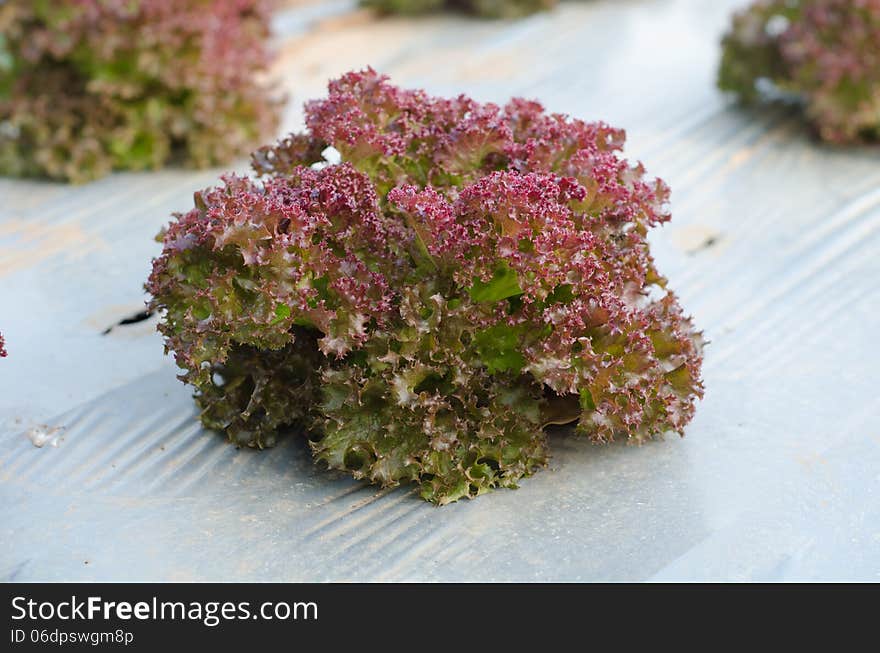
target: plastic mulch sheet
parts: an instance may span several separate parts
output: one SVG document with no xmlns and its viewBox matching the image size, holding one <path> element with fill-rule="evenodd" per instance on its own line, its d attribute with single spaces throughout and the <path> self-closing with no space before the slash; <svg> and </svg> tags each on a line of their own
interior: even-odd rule
<svg viewBox="0 0 880 653">
<path fill-rule="evenodd" d="M 559 10 L 515 22 L 474 21 L 459 17 L 378 20 L 344 2 L 299 4 L 281 16 L 280 61 L 274 74 L 292 95 L 285 125 L 298 128 L 302 100 L 322 95 L 327 78 L 370 64 L 401 85 L 501 102 L 514 94 L 541 99 L 549 109 L 628 128 L 627 154 L 672 185 L 673 221 L 651 236 L 659 267 L 709 340 L 704 370 L 707 393 L 684 439 L 674 436 L 643 446 L 594 446 L 561 429 L 553 433 L 551 466 L 520 486 L 440 508 L 425 504 L 407 487 L 384 491 L 314 467 L 304 440 L 293 434 L 270 451 L 237 450 L 218 435 L 200 429 L 189 389 L 177 381 L 152 320 L 118 325 L 144 308 L 142 284 L 160 247 L 152 238 L 173 211 L 188 208 L 193 191 L 212 183 L 220 171 L 119 174 L 81 187 L 0 179 L 0 324 L 10 353 L 0 370 L 0 580 L 505 580 L 880 579 L 880 401 L 876 388 L 880 358 L 880 149 L 832 149 L 814 143 L 791 106 L 747 111 L 732 105 L 713 88 L 719 37 L 736 2 L 643 1 L 563 3 Z"/>
</svg>

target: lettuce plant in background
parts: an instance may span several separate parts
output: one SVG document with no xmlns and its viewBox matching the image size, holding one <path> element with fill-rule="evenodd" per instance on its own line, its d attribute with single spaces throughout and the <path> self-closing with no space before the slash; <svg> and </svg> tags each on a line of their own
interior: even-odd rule
<svg viewBox="0 0 880 653">
<path fill-rule="evenodd" d="M 734 16 L 732 27 L 723 40 L 723 52 L 718 81 L 721 89 L 734 92 L 745 102 L 754 102 L 762 98 L 761 82 L 769 82 L 779 90 L 792 94 L 803 101 L 807 117 L 815 126 L 822 139 L 835 144 L 877 140 L 880 135 L 880 3 L 876 0 L 760 0 Z"/>
<path fill-rule="evenodd" d="M 162 234 L 163 247 L 146 285 L 163 317 L 159 326 L 186 382 L 194 386 L 204 425 L 226 432 L 237 444 L 261 447 L 273 444 L 280 428 L 296 424 L 308 430 L 316 459 L 384 487 L 414 481 L 425 499 L 443 504 L 497 487 L 511 487 L 548 461 L 547 425 L 578 420 L 577 432 L 602 443 L 619 437 L 639 443 L 669 431 L 683 432 L 702 393 L 700 377 L 702 339 L 654 266 L 646 237 L 650 228 L 669 220 L 667 187 L 621 157 L 623 131 L 546 112 L 537 102 L 515 99 L 503 108 L 462 97 L 447 99 L 395 87 L 370 69 L 348 74 L 330 84 L 328 98 L 306 105 L 307 130 L 254 153 L 255 179 L 227 175 L 218 187 L 195 193 L 195 207 L 177 217 Z"/>
<path fill-rule="evenodd" d="M 268 63 L 269 0 L 8 0 L 0 3 L 0 169 L 0 174 L 45 177 L 81 182 L 97 178 L 115 169 L 152 169 L 173 161 L 198 168 L 228 162 L 269 138 L 276 128 L 279 104 L 260 77 Z"/>
<path fill-rule="evenodd" d="M 0 357 L 5 357 L 8 355 L 6 350 L 5 347 L 5 341 L 3 336 L 1 332 L 0 335 Z"/>
<path fill-rule="evenodd" d="M 361 0 L 361 4 L 384 13 L 417 14 L 447 9 L 464 11 L 473 14 L 486 17 L 516 17 L 551 8 L 556 5 L 558 0 Z"/>
</svg>

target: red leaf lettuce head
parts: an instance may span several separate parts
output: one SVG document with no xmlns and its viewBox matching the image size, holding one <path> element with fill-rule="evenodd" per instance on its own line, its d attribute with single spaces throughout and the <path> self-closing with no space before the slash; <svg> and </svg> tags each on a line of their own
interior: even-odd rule
<svg viewBox="0 0 880 653">
<path fill-rule="evenodd" d="M 655 268 L 646 237 L 649 229 L 668 220 L 668 187 L 620 157 L 625 134 L 602 123 L 589 123 L 546 112 L 538 103 L 516 99 L 502 107 L 461 97 L 446 99 L 395 87 L 370 69 L 332 81 L 328 98 L 307 104 L 307 130 L 254 153 L 255 180 L 227 176 L 221 186 L 196 194 L 195 207 L 168 226 L 147 287 L 165 316 L 159 326 L 187 381 L 195 386 L 206 425 L 225 430 L 239 443 L 270 445 L 280 427 L 303 422 L 312 433 L 312 447 L 319 461 L 382 485 L 416 482 L 423 497 L 442 504 L 500 486 L 511 487 L 547 461 L 546 425 L 578 420 L 577 430 L 599 442 L 621 437 L 636 442 L 686 427 L 702 390 L 700 374 L 702 340 Z"/>
</svg>

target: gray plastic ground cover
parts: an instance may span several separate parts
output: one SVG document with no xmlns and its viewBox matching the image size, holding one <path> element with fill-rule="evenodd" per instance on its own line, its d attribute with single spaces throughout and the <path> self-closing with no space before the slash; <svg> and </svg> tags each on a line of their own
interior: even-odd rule
<svg viewBox="0 0 880 653">
<path fill-rule="evenodd" d="M 553 432 L 551 466 L 512 491 L 501 491 L 439 509 L 422 502 L 409 489 L 381 490 L 314 468 L 303 440 L 292 436 L 272 451 L 238 450 L 198 426 L 189 390 L 178 382 L 151 320 L 102 331 L 143 308 L 142 283 L 160 246 L 151 239 L 172 211 L 188 208 L 193 190 L 212 183 L 219 171 L 119 174 L 82 187 L 0 179 L 0 326 L 11 354 L 0 366 L 0 580 L 880 580 L 880 408 L 876 335 L 880 330 L 880 149 L 829 149 L 813 142 L 790 107 L 746 111 L 731 105 L 711 87 L 720 33 L 735 2 L 645 1 L 565 3 L 558 11 L 517 22 L 470 21 L 459 17 L 379 21 L 343 2 L 294 4 L 279 20 L 281 60 L 275 74 L 293 98 L 284 121 L 290 130 L 301 124 L 300 101 L 320 94 L 327 77 L 369 64 L 407 85 L 501 102 L 513 94 L 541 98 L 549 108 L 628 128 L 627 153 L 673 187 L 673 221 L 651 237 L 659 266 L 709 339 L 704 370 L 707 393 L 684 439 L 673 437 L 641 447 L 589 445 L 563 429 Z"/>
</svg>

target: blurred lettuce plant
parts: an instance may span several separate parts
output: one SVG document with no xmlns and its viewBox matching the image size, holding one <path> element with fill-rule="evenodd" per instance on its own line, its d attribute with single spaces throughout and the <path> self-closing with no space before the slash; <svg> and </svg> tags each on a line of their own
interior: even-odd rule
<svg viewBox="0 0 880 653">
<path fill-rule="evenodd" d="M 824 141 L 841 144 L 877 140 L 880 135 L 880 0 L 760 0 L 734 16 L 732 27 L 723 40 L 723 53 L 718 78 L 719 88 L 737 94 L 744 102 L 753 103 L 763 98 L 762 84 L 799 98 L 804 103 L 806 115 Z"/>
<path fill-rule="evenodd" d="M 173 161 L 200 168 L 228 162 L 271 137 L 277 125 L 279 100 L 272 96 L 263 78 L 268 62 L 269 0 L 4 0 L 0 5 L 0 174 L 47 177 L 84 183 L 118 169 L 154 169 Z"/>
</svg>

